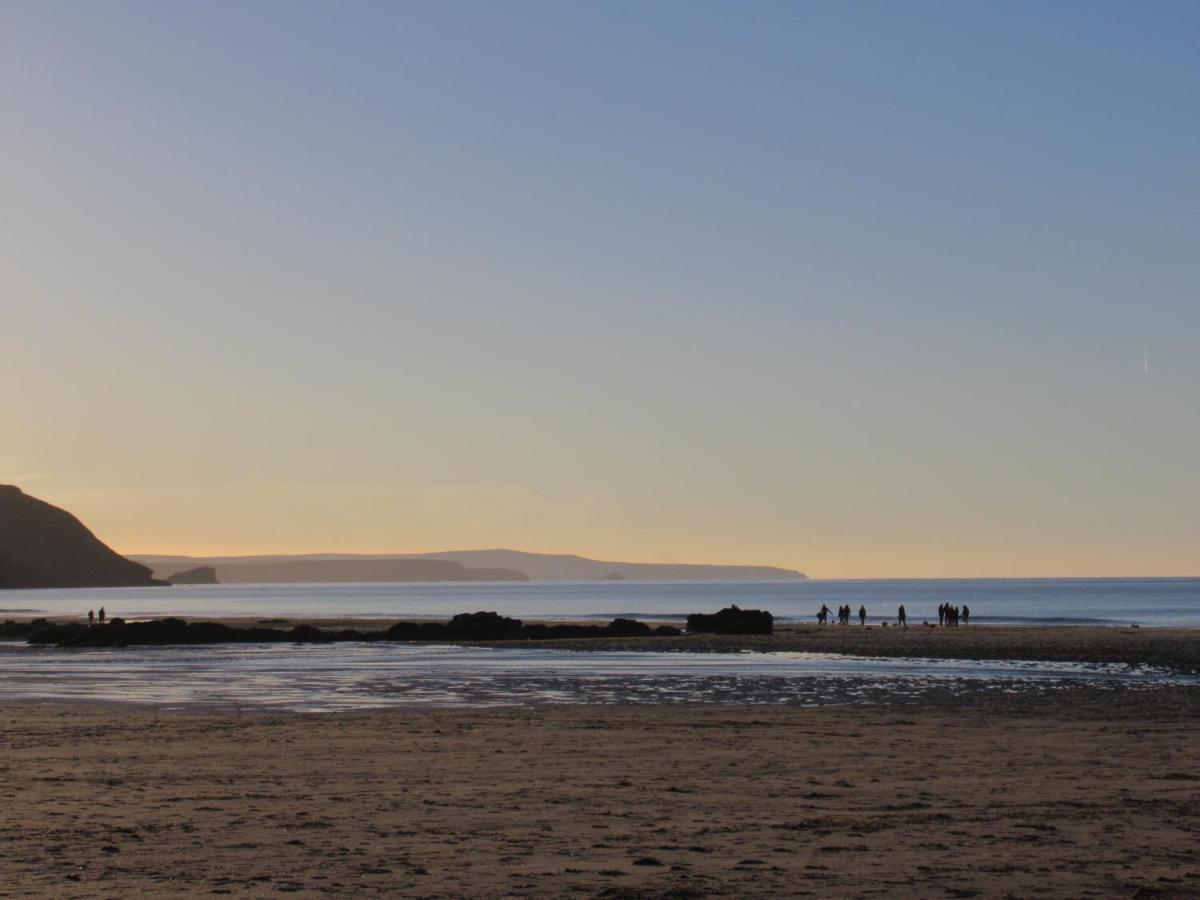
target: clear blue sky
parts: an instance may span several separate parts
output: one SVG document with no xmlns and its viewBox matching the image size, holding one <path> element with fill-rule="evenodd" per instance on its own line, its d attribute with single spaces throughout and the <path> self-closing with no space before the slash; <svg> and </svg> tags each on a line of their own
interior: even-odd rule
<svg viewBox="0 0 1200 900">
<path fill-rule="evenodd" d="M 400 551 L 500 545 L 633 559 L 778 563 L 819 575 L 1196 574 L 1200 529 L 1200 281 L 1200 6 L 1193 3 L 104 3 L 0 2 L 0 253 L 5 327 L 0 332 L 0 478 L 73 509 L 123 552 Z"/>
</svg>

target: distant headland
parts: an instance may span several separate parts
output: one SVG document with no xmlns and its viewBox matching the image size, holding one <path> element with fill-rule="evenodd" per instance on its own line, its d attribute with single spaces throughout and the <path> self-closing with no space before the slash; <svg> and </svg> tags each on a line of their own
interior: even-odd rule
<svg viewBox="0 0 1200 900">
<path fill-rule="evenodd" d="M 448 551 L 425 554 L 362 555 L 344 554 L 202 557 L 135 554 L 130 557 L 150 567 L 158 578 L 173 578 L 179 573 L 199 567 L 212 567 L 219 583 L 376 582 L 399 581 L 499 581 L 503 580 L 578 581 L 801 581 L 807 578 L 802 572 L 766 566 L 634 563 L 595 560 L 575 555 L 542 554 L 502 549 L 486 550 Z"/>
<path fill-rule="evenodd" d="M 0 588 L 123 587 L 161 585 L 166 583 L 154 577 L 149 567 L 122 557 L 99 540 L 77 519 L 66 511 L 27 495 L 15 485 L 0 485 Z"/>
</svg>

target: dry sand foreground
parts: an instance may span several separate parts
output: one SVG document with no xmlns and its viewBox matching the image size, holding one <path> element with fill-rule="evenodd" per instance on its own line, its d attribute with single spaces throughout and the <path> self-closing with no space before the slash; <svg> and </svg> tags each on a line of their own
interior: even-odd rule
<svg viewBox="0 0 1200 900">
<path fill-rule="evenodd" d="M 1200 894 L 1200 690 L 1103 695 L 1082 689 L 1050 699 L 1009 698 L 959 709 L 579 707 L 492 711 L 396 711 L 349 715 L 165 712 L 116 705 L 22 706 L 0 708 L 0 896 L 67 897 L 298 893 L 311 895 L 700 897 L 855 896 L 989 897 L 1068 896 L 1194 897 Z"/>
</svg>

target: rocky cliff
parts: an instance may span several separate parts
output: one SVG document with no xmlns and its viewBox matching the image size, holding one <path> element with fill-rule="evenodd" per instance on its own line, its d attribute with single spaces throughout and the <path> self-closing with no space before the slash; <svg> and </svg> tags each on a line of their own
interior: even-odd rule
<svg viewBox="0 0 1200 900">
<path fill-rule="evenodd" d="M 145 586 L 165 584 L 153 578 L 149 568 L 120 556 L 100 541 L 77 519 L 68 512 L 25 494 L 16 486 L 0 485 L 0 588 Z"/>
<path fill-rule="evenodd" d="M 170 575 L 166 580 L 171 584 L 219 584 L 214 567 L 209 566 L 200 566 Z"/>
</svg>

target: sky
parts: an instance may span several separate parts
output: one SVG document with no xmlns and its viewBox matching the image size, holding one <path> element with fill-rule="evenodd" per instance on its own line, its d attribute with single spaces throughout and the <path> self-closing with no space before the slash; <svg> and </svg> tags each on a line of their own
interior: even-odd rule
<svg viewBox="0 0 1200 900">
<path fill-rule="evenodd" d="M 1168 2 L 502 2 L 0 2 L 0 480 L 72 511 L 121 553 L 411 552 L 499 547 L 637 561 L 775 564 L 823 578 L 1200 575 L 1200 114 L 1200 5 Z"/>
</svg>

